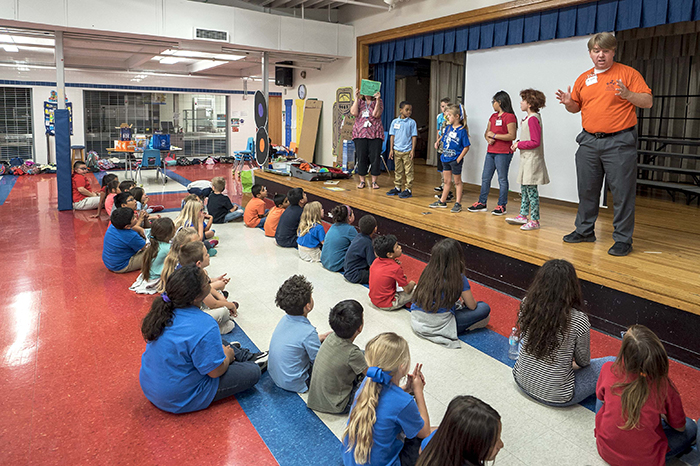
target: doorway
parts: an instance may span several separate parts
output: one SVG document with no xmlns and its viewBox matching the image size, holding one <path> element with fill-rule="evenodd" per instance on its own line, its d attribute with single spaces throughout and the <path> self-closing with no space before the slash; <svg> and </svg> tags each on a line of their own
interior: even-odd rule
<svg viewBox="0 0 700 466">
<path fill-rule="evenodd" d="M 430 122 L 430 59 L 415 59 L 396 62 L 396 89 L 394 114 L 398 117 L 399 113 L 399 106 L 402 101 L 406 101 L 412 105 L 412 117 L 416 122 L 418 137 L 415 149 L 415 158 L 426 160 L 428 155 L 428 149 Z"/>
</svg>

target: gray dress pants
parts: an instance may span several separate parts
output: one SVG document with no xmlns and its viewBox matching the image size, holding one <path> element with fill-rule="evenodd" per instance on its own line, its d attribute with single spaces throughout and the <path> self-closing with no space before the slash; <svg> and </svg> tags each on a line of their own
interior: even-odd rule
<svg viewBox="0 0 700 466">
<path fill-rule="evenodd" d="M 598 139 L 584 130 L 576 138 L 579 148 L 576 153 L 576 162 L 579 202 L 578 210 L 575 222 L 577 233 L 586 236 L 593 234 L 596 220 L 598 216 L 601 188 L 605 177 L 612 192 L 614 205 L 613 234 L 614 241 L 631 244 L 634 229 L 637 170 L 637 135 L 636 128 L 616 135 Z"/>
</svg>

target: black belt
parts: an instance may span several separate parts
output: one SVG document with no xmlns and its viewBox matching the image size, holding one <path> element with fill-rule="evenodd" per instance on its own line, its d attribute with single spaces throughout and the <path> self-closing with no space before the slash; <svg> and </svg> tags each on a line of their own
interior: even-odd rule
<svg viewBox="0 0 700 466">
<path fill-rule="evenodd" d="M 611 133 L 606 133 L 602 132 L 592 133 L 584 129 L 585 132 L 593 136 L 597 139 L 600 139 L 609 137 L 613 136 L 630 131 L 634 130 L 635 128 L 634 126 L 623 130 Z"/>
</svg>

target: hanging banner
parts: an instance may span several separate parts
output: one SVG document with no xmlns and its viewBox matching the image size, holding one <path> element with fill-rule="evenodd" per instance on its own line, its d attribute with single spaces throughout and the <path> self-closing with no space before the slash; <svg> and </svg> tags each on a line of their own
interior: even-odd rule
<svg viewBox="0 0 700 466">
<path fill-rule="evenodd" d="M 44 104 L 44 114 L 46 134 L 51 136 L 55 136 L 55 126 L 54 113 L 58 108 L 57 102 L 45 101 Z M 66 108 L 69 113 L 69 121 L 70 135 L 73 135 L 72 102 L 66 102 Z"/>
</svg>

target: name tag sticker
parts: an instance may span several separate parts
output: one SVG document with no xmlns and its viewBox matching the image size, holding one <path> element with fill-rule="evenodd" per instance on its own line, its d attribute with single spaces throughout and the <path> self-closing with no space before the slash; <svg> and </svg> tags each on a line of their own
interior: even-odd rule
<svg viewBox="0 0 700 466">
<path fill-rule="evenodd" d="M 395 123 L 394 125 L 394 129 L 397 130 L 401 129 L 400 128 L 400 123 Z"/>
<path fill-rule="evenodd" d="M 586 86 L 589 86 L 598 82 L 597 75 L 593 75 L 588 77 L 585 82 Z"/>
<path fill-rule="evenodd" d="M 500 126 L 498 127 L 502 126 L 503 122 L 502 120 L 498 119 L 497 119 L 495 123 L 495 126 Z"/>
<path fill-rule="evenodd" d="M 451 131 L 453 132 L 450 132 L 448 136 L 450 137 L 448 138 L 455 139 L 457 135 L 458 134 L 454 131 Z"/>
<path fill-rule="evenodd" d="M 370 112 L 368 110 L 364 110 L 362 113 L 362 118 L 369 118 L 370 116 Z"/>
</svg>

